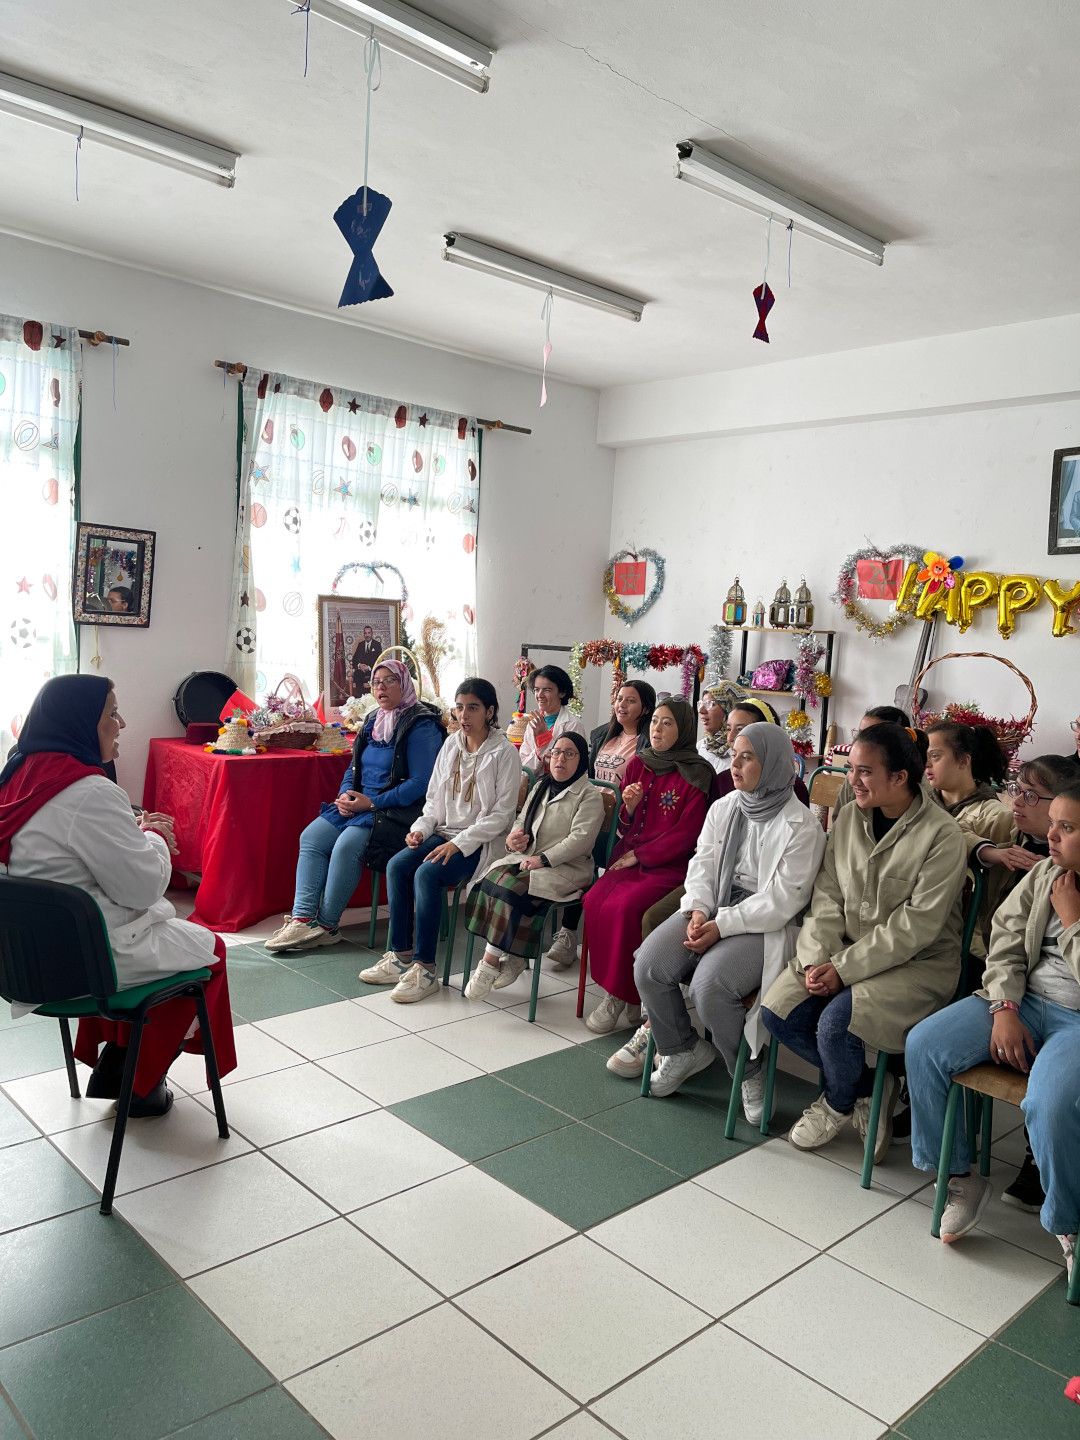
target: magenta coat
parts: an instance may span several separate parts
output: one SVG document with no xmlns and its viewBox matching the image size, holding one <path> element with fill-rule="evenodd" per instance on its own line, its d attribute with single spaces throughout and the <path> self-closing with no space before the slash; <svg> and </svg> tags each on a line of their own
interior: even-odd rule
<svg viewBox="0 0 1080 1440">
<path fill-rule="evenodd" d="M 629 1004 L 641 1004 L 633 979 L 634 955 L 641 943 L 641 924 L 646 911 L 683 881 L 707 812 L 709 796 L 684 780 L 676 770 L 661 777 L 645 766 L 637 755 L 626 764 L 622 787 L 638 781 L 645 792 L 632 818 L 622 809 L 619 818 L 620 839 L 612 853 L 612 861 L 632 850 L 639 864 L 618 871 L 607 870 L 585 895 L 584 906 L 592 979 L 608 993 Z"/>
</svg>

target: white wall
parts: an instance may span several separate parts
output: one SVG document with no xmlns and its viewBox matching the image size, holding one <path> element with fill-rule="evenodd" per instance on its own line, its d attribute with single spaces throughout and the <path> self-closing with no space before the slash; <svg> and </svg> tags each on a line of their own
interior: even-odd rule
<svg viewBox="0 0 1080 1440">
<path fill-rule="evenodd" d="M 569 643 L 601 633 L 603 605 L 599 586 L 610 516 L 613 453 L 596 445 L 598 394 L 580 387 L 550 382 L 548 406 L 538 411 L 538 377 L 325 319 L 239 298 L 0 234 L 0 311 L 126 336 L 132 348 L 120 352 L 117 400 L 113 406 L 111 350 L 86 353 L 83 406 L 82 519 L 157 530 L 159 541 L 149 630 L 101 629 L 102 672 L 115 679 L 129 728 L 121 751 L 120 779 L 134 796 L 141 794 L 147 739 L 180 731 L 170 702 L 178 682 L 194 669 L 222 669 L 235 511 L 235 381 L 226 386 L 211 362 L 224 357 L 338 385 L 533 427 L 532 437 L 493 433 L 484 439 L 478 546 L 478 635 L 480 671 L 496 684 L 507 716 L 514 701 L 512 669 L 522 639 Z M 93 653 L 92 635 L 83 632 L 83 669 Z M 587 714 L 596 709 L 594 681 Z"/>
</svg>

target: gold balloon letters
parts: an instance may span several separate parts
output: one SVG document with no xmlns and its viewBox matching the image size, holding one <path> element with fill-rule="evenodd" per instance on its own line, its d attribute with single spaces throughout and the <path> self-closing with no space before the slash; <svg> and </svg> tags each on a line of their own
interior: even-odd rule
<svg viewBox="0 0 1080 1440">
<path fill-rule="evenodd" d="M 1069 623 L 1069 612 L 1080 603 L 1080 580 L 1066 591 L 1053 580 L 1045 580 L 1043 584 L 1043 591 L 1054 610 L 1052 631 L 1055 638 L 1059 638 L 1067 634 L 1075 633 L 1076 627 Z"/>
<path fill-rule="evenodd" d="M 1014 634 L 1017 616 L 1040 605 L 1045 597 L 1052 609 L 1052 634 L 1056 639 L 1077 633 L 1077 626 L 1069 621 L 1080 618 L 1080 580 L 1068 588 L 1052 579 L 1042 580 L 1030 574 L 1003 574 L 979 571 L 956 572 L 954 586 L 940 585 L 932 591 L 926 583 L 920 590 L 917 578 L 920 566 L 910 562 L 905 570 L 896 603 L 897 609 L 914 613 L 917 618 L 925 620 L 937 615 L 963 633 L 971 626 L 979 610 L 996 605 L 998 631 L 1005 640 Z"/>
</svg>

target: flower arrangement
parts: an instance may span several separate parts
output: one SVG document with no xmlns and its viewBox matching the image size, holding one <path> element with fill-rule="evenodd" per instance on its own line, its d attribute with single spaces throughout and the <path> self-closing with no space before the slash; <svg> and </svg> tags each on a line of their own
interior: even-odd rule
<svg viewBox="0 0 1080 1440">
<path fill-rule="evenodd" d="M 356 734 L 361 730 L 365 719 L 376 707 L 377 703 L 372 695 L 368 694 L 362 697 L 349 697 L 340 708 L 341 722 L 345 729 Z"/>
</svg>

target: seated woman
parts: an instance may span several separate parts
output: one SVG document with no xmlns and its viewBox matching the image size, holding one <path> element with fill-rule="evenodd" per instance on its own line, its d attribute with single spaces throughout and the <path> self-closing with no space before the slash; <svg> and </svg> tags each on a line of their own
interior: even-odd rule
<svg viewBox="0 0 1080 1440">
<path fill-rule="evenodd" d="M 650 724 L 650 744 L 626 766 L 619 823 L 620 837 L 604 875 L 589 891 L 584 902 L 593 980 L 607 993 L 585 1022 L 598 1035 L 614 1031 L 625 1008 L 627 1021 L 636 1028 L 640 1018 L 640 1001 L 633 974 L 634 954 L 641 942 L 642 919 L 647 909 L 682 882 L 705 817 L 714 771 L 694 749 L 694 711 L 685 700 L 670 698 L 658 703 Z"/>
<path fill-rule="evenodd" d="M 912 1111 L 913 1164 L 926 1172 L 938 1170 L 947 1096 L 953 1076 L 976 1065 L 993 1062 L 1029 1075 L 1023 1108 L 1031 1146 L 1046 1193 L 1040 1216 L 1044 1229 L 1058 1237 L 1071 1275 L 1080 1214 L 1080 941 L 1080 785 L 1058 793 L 1049 806 L 1049 856 L 1026 874 L 995 915 L 982 989 L 917 1024 L 908 1037 L 906 1060 Z M 989 1180 L 971 1174 L 964 1115 L 960 1107 L 949 1170 L 948 1201 L 939 1226 L 942 1242 L 954 1243 L 976 1225 L 992 1193 Z"/>
<path fill-rule="evenodd" d="M 550 906 L 576 900 L 594 877 L 593 848 L 603 822 L 604 810 L 600 794 L 588 777 L 588 753 L 584 738 L 577 732 L 566 732 L 551 744 L 548 772 L 534 786 L 506 842 L 507 856 L 494 860 L 475 890 L 466 927 L 487 942 L 482 962 L 474 968 L 465 991 L 467 999 L 481 1000 L 494 988 L 504 988 L 515 981 L 524 969 L 526 953 L 541 932 Z"/>
<path fill-rule="evenodd" d="M 957 823 L 923 791 L 921 756 L 905 730 L 885 722 L 863 731 L 850 752 L 854 803 L 843 810 L 832 831 L 792 963 L 764 995 L 762 1016 L 766 1029 L 825 1076 L 825 1091 L 793 1126 L 788 1138 L 796 1148 L 810 1150 L 828 1144 L 852 1117 L 859 1136 L 866 1138 L 873 1078 L 866 1064 L 865 1046 L 898 1054 L 910 1027 L 952 999 L 960 968 L 960 899 L 966 864 L 966 845 Z M 888 1075 L 875 1144 L 875 1159 L 882 1158 L 890 1142 L 897 1085 Z"/>
<path fill-rule="evenodd" d="M 579 716 L 568 707 L 573 695 L 573 686 L 569 675 L 558 666 L 548 665 L 537 670 L 531 678 L 536 707 L 530 716 L 527 728 L 520 747 L 520 760 L 522 765 L 537 773 L 544 767 L 547 756 L 555 739 L 564 733 L 585 734 L 585 727 Z"/>
<path fill-rule="evenodd" d="M 399 1003 L 413 1003 L 439 991 L 435 954 L 439 936 L 443 891 L 486 871 L 492 859 L 505 853 L 505 840 L 515 814 L 522 768 L 515 748 L 498 728 L 497 694 L 486 679 L 475 677 L 464 680 L 457 688 L 454 709 L 461 725 L 443 742 L 429 783 L 424 808 L 405 838 L 405 848 L 393 856 L 385 869 L 390 912 L 388 950 L 376 965 L 359 973 L 360 980 L 370 984 L 394 984 L 391 999 Z M 415 914 L 415 949 L 411 945 Z"/>
<path fill-rule="evenodd" d="M 268 951 L 291 951 L 335 944 L 340 940 L 340 918 L 356 888 L 365 862 L 373 870 L 383 869 L 402 846 L 419 812 L 445 734 L 433 710 L 418 700 L 410 672 L 402 661 L 388 660 L 375 667 L 371 685 L 378 707 L 366 720 L 355 741 L 352 761 L 344 774 L 336 801 L 322 805 L 320 815 L 302 831 L 293 906 L 282 927 L 264 943 Z"/>
<path fill-rule="evenodd" d="M 825 847 L 825 835 L 816 817 L 793 796 L 794 754 L 789 737 L 777 727 L 759 722 L 748 727 L 736 739 L 730 765 L 736 791 L 711 806 L 688 870 L 679 913 L 654 930 L 637 951 L 633 977 L 648 1013 L 661 1062 L 651 1081 L 651 1094 L 667 1097 L 692 1075 L 712 1064 L 718 1050 L 730 1075 L 734 1075 L 740 1040 L 745 1033 L 751 1051 L 742 1082 L 743 1109 L 749 1124 L 760 1124 L 764 1097 L 763 1035 L 757 1001 L 747 1014 L 742 998 L 771 985 L 795 951 L 798 917 L 809 902 Z M 680 986 L 688 981 L 690 999 L 713 1042 L 695 1035 Z"/>
<path fill-rule="evenodd" d="M 48 680 L 30 707 L 15 750 L 0 775 L 0 861 L 13 878 L 49 880 L 79 887 L 98 904 L 108 931 L 119 989 L 127 989 L 185 971 L 210 967 L 212 974 L 205 991 L 219 1073 L 224 1076 L 237 1066 L 223 944 L 212 932 L 177 918 L 171 904 L 163 898 L 171 876 L 171 828 L 162 817 L 144 814 L 137 821 L 127 796 L 102 770 L 118 756 L 120 731 L 125 728 L 111 680 L 95 675 L 69 675 Z M 174 1099 L 165 1082 L 166 1071 L 182 1049 L 202 1054 L 203 1044 L 193 1000 L 178 997 L 155 1008 L 141 1043 L 130 1112 L 135 1118 L 164 1115 Z M 92 1098 L 119 1097 L 130 1027 L 94 1017 L 80 1020 L 74 1054 L 94 1069 L 85 1091 Z"/>
<path fill-rule="evenodd" d="M 852 733 L 852 740 L 857 740 L 863 731 L 881 723 L 895 724 L 908 731 L 921 753 L 925 764 L 926 752 L 926 742 L 921 731 L 913 731 L 910 715 L 896 706 L 882 705 L 868 709 L 863 715 Z M 834 823 L 841 809 L 852 802 L 854 797 L 850 777 L 845 779 L 831 808 L 829 820 L 830 826 Z"/>
<path fill-rule="evenodd" d="M 656 705 L 654 688 L 645 681 L 628 680 L 619 687 L 610 722 L 594 729 L 589 736 L 589 774 L 597 780 L 620 787 L 627 761 L 648 744 L 649 724 Z M 579 901 L 562 909 L 561 925 L 544 957 L 551 969 L 564 969 L 577 962 L 577 931 L 583 911 Z"/>
<path fill-rule="evenodd" d="M 702 693 L 698 711 L 702 724 L 702 734 L 697 743 L 698 752 L 718 774 L 729 769 L 731 765 L 731 750 L 726 733 L 728 715 L 718 689 L 707 689 Z"/>
</svg>

